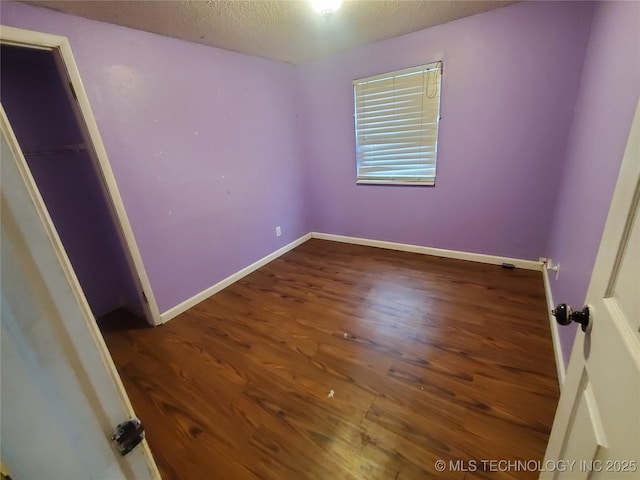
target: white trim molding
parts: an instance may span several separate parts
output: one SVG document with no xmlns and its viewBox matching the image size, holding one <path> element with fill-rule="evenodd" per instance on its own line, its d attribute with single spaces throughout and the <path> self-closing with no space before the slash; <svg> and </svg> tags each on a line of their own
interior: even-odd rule
<svg viewBox="0 0 640 480">
<path fill-rule="evenodd" d="M 184 301 L 161 314 L 162 323 L 167 322 L 251 273 L 304 243 L 311 238 L 408 252 L 496 265 L 507 263 L 523 269 L 541 271 L 543 276 L 546 299 L 549 312 L 553 309 L 553 305 L 547 272 L 544 261 L 537 261 L 451 250 L 407 244 L 316 232 L 310 232 L 222 280 L 210 287 Z M 557 325 L 553 316 L 549 313 L 549 317 L 559 384 L 561 388 L 565 377 L 565 370 L 559 338 Z"/>
<path fill-rule="evenodd" d="M 431 247 L 384 241 L 330 234 L 315 232 L 311 233 L 312 238 L 374 247 L 408 252 L 476 262 L 497 265 L 501 265 L 505 263 L 511 264 L 518 268 L 541 271 L 543 266 L 542 262 L 498 256 L 461 251 L 443 249 Z"/>
<path fill-rule="evenodd" d="M 307 233 L 299 238 L 262 258 L 237 272 L 229 276 L 210 287 L 173 307 L 161 314 L 162 324 L 172 319 L 227 287 L 260 268 L 288 252 L 312 238 L 311 233 Z"/>
<path fill-rule="evenodd" d="M 444 249 L 415 245 L 331 234 L 311 232 L 312 238 L 360 245 L 415 253 L 496 265 L 501 265 L 505 263 L 511 264 L 518 268 L 541 271 L 543 276 L 544 286 L 554 352 L 559 385 L 561 389 L 566 375 L 557 322 L 550 312 L 554 307 L 546 265 L 546 259 L 542 258 L 538 261 L 529 260 Z"/>
<path fill-rule="evenodd" d="M 547 307 L 547 313 L 549 320 L 554 352 L 559 386 L 562 391 L 562 389 L 566 375 L 566 371 L 559 333 L 558 325 L 554 317 L 550 312 L 555 308 L 548 274 L 547 266 L 543 266 L 542 272 L 544 284 Z"/>
</svg>

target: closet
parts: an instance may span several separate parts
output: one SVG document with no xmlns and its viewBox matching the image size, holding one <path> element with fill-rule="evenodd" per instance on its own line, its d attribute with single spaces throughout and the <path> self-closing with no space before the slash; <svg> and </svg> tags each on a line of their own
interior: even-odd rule
<svg viewBox="0 0 640 480">
<path fill-rule="evenodd" d="M 0 55 L 0 100 L 42 197 L 94 316 L 98 318 L 121 307 L 141 315 L 143 311 L 121 239 L 105 198 L 99 175 L 92 161 L 80 127 L 75 116 L 68 90 L 60 75 L 53 52 L 47 50 L 20 47 L 2 44 Z"/>
</svg>

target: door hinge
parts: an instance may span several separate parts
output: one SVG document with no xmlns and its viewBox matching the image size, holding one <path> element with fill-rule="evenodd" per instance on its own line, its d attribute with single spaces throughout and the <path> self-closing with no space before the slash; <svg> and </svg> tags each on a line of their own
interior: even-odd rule
<svg viewBox="0 0 640 480">
<path fill-rule="evenodd" d="M 140 420 L 136 418 L 134 418 L 118 425 L 111 437 L 119 453 L 123 456 L 127 455 L 132 450 L 144 439 L 144 428 Z"/>
<path fill-rule="evenodd" d="M 149 303 L 146 295 L 144 291 L 140 292 L 142 293 L 142 297 L 144 301 L 144 302 L 148 304 Z"/>
<path fill-rule="evenodd" d="M 72 83 L 73 82 L 68 82 L 71 93 L 73 97 L 76 101 L 78 100 L 76 92 Z"/>
</svg>

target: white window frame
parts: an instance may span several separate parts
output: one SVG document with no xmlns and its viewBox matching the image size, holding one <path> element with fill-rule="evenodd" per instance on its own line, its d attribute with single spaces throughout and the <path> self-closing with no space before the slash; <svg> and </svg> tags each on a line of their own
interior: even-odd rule
<svg viewBox="0 0 640 480">
<path fill-rule="evenodd" d="M 414 185 L 435 186 L 442 79 L 442 60 L 423 65 L 354 80 L 354 112 L 356 155 L 356 184 Z M 415 90 L 418 86 L 418 82 L 422 83 L 422 100 L 419 108 L 413 103 L 410 114 L 414 120 L 416 114 L 420 114 L 419 139 L 415 138 L 416 124 L 400 125 L 392 132 L 374 133 L 382 140 L 380 144 L 367 142 L 365 130 L 391 128 L 389 124 L 401 121 L 400 114 L 395 113 L 398 104 L 395 95 L 402 87 L 394 82 L 399 79 L 409 80 L 413 75 L 416 81 L 404 83 L 413 89 L 412 98 L 416 98 Z M 368 84 L 370 95 L 378 95 L 392 93 L 394 113 L 383 120 L 388 123 L 382 127 L 372 126 L 374 122 L 366 120 L 366 115 L 371 113 L 379 115 L 380 104 L 365 106 L 364 96 Z M 403 148 L 411 153 L 404 156 L 396 154 L 388 144 L 395 138 L 407 145 Z M 393 84 L 392 90 L 387 88 L 378 93 L 370 89 L 380 82 L 392 80 Z M 437 88 L 435 96 L 430 97 L 426 94 L 435 84 Z M 390 101 L 391 97 L 380 97 L 381 102 Z M 424 103 L 425 98 L 429 98 L 428 103 Z M 422 74 L 418 79 L 417 74 Z"/>
</svg>

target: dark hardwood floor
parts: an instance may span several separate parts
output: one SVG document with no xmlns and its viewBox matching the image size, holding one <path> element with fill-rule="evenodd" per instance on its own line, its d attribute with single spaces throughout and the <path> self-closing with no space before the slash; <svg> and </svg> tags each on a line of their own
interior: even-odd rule
<svg viewBox="0 0 640 480">
<path fill-rule="evenodd" d="M 164 479 L 394 479 L 534 479 L 538 472 L 507 470 L 506 464 L 482 464 L 482 460 L 542 460 L 559 395 L 541 274 L 535 272 L 344 244 L 311 240 L 158 328 L 146 328 L 117 313 L 101 322 L 104 336 L 138 416 L 145 424 L 148 440 Z M 459 465 L 476 472 L 451 472 L 449 461 L 463 461 Z M 434 462 L 444 460 L 448 469 L 438 473 Z"/>
</svg>

